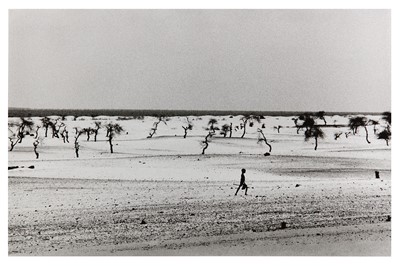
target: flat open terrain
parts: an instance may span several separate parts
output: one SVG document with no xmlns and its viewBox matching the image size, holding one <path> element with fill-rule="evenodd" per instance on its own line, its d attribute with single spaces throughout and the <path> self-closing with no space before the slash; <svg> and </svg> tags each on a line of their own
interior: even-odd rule
<svg viewBox="0 0 400 266">
<path fill-rule="evenodd" d="M 182 136 L 186 117 L 172 117 L 166 124 L 160 123 L 158 132 L 150 139 L 146 137 L 156 118 L 118 120 L 125 131 L 114 140 L 114 153 L 110 154 L 104 128 L 100 130 L 97 142 L 93 142 L 93 135 L 88 142 L 84 134 L 79 138 L 80 158 L 75 158 L 73 142 L 73 127 L 93 127 L 95 121 L 117 121 L 117 117 L 82 117 L 74 121 L 71 116 L 64 121 L 70 133 L 70 144 L 50 136 L 43 139 L 44 129 L 40 128 L 41 142 L 38 148 L 40 159 L 35 159 L 31 137 L 27 137 L 9 153 L 9 166 L 20 166 L 9 171 L 9 255 L 386 255 L 390 255 L 391 223 L 388 217 L 391 213 L 391 164 L 390 147 L 373 135 L 373 128 L 369 126 L 371 144 L 366 143 L 364 130 L 347 138 L 343 135 L 334 141 L 333 133 L 349 131 L 343 127 L 323 127 L 326 137 L 318 142 L 318 150 L 314 150 L 314 140 L 304 142 L 303 131 L 297 134 L 291 117 L 267 117 L 260 123 L 265 123 L 264 133 L 272 147 L 271 156 L 263 156 L 268 147 L 257 142 L 257 124 L 247 128 L 246 138 L 240 139 L 242 130 L 233 131 L 233 138 L 213 137 L 205 155 L 201 155 L 201 142 L 207 133 L 205 128 L 210 117 L 191 117 L 194 127 L 185 140 Z M 250 188 L 246 197 L 242 190 L 234 197 L 242 168 L 247 168 L 246 181 Z M 239 126 L 239 117 L 217 117 L 219 127 L 226 123 Z M 346 124 L 347 117 L 327 117 L 328 124 Z M 380 179 L 375 179 L 375 171 L 380 171 Z M 282 125 L 279 133 L 272 127 Z M 39 118 L 32 119 L 40 125 Z M 288 226 L 282 229 L 282 221 Z"/>
</svg>

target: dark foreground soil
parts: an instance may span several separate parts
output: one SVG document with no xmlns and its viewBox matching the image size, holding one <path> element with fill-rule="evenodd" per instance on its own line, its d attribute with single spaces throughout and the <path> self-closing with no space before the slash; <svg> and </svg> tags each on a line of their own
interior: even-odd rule
<svg viewBox="0 0 400 266">
<path fill-rule="evenodd" d="M 225 182 L 173 181 L 131 181 L 86 179 L 9 177 L 9 255 L 16 255 L 386 255 L 390 255 L 391 223 L 389 218 L 391 205 L 390 194 L 390 180 L 356 179 L 340 179 L 321 185 L 320 181 L 303 182 L 300 187 L 284 182 L 279 186 L 273 184 L 256 189 L 249 189 L 249 196 L 239 195 L 235 197 L 232 185 Z"/>
</svg>

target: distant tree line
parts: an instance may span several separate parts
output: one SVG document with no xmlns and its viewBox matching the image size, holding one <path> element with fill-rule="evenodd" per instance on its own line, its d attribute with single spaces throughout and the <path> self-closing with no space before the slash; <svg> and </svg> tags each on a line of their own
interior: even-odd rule
<svg viewBox="0 0 400 266">
<path fill-rule="evenodd" d="M 17 122 L 8 122 L 10 148 L 9 151 L 13 151 L 15 146 L 22 142 L 27 135 L 34 137 L 33 150 L 35 155 L 38 160 L 39 156 L 39 146 L 43 140 L 39 135 L 39 130 L 42 129 L 44 134 L 44 138 L 48 137 L 61 139 L 65 143 L 69 143 L 69 134 L 66 124 L 64 123 L 65 117 L 61 117 L 53 119 L 46 116 L 40 119 L 41 124 L 37 125 L 29 118 L 25 118 L 21 117 Z M 350 117 L 347 125 L 350 131 L 346 132 L 336 132 L 334 135 L 334 140 L 338 140 L 343 134 L 347 139 L 351 135 L 355 135 L 360 134 L 360 128 L 364 129 L 366 142 L 371 144 L 368 128 L 369 126 L 373 127 L 373 132 L 377 139 L 385 140 L 387 146 L 391 138 L 391 112 L 384 112 L 381 119 L 382 123 L 373 119 L 369 119 L 365 116 L 354 116 Z M 217 119 L 211 117 L 207 124 L 207 133 L 201 143 L 202 147 L 201 154 L 204 154 L 213 138 L 217 135 L 217 130 L 222 138 L 233 138 L 233 131 L 240 131 L 240 138 L 244 138 L 247 132 L 247 128 L 259 125 L 265 117 L 261 115 L 251 114 L 240 117 L 240 124 L 235 126 L 231 123 L 224 123 L 219 129 Z M 323 110 L 315 113 L 304 113 L 299 115 L 293 119 L 297 134 L 301 131 L 304 131 L 304 137 L 305 141 L 314 140 L 314 150 L 318 149 L 318 140 L 327 137 L 321 128 L 329 126 L 325 118 L 326 114 Z M 75 155 L 78 159 L 80 148 L 79 139 L 82 135 L 86 136 L 86 141 L 90 141 L 91 136 L 93 136 L 93 141 L 97 143 L 97 136 L 103 127 L 106 131 L 106 138 L 109 145 L 110 153 L 114 153 L 114 139 L 118 135 L 125 131 L 120 124 L 111 122 L 107 123 L 103 125 L 100 121 L 95 121 L 93 126 L 82 128 L 73 127 L 75 131 L 74 138 L 74 145 Z M 257 142 L 262 143 L 268 146 L 268 152 L 264 154 L 266 155 L 272 152 L 272 146 L 264 132 L 265 124 L 257 127 L 257 131 L 258 135 Z M 158 116 L 151 129 L 147 138 L 152 138 L 157 132 L 160 123 L 167 125 L 168 118 L 163 116 Z M 193 122 L 187 117 L 182 126 L 183 130 L 182 138 L 186 139 L 189 131 L 193 129 Z M 279 134 L 282 126 L 278 125 L 273 127 Z"/>
</svg>

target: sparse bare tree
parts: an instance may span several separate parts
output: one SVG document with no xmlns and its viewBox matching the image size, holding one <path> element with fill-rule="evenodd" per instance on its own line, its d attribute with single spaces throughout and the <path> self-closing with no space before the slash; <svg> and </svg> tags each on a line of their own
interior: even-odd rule
<svg viewBox="0 0 400 266">
<path fill-rule="evenodd" d="M 311 129 L 315 124 L 315 121 L 312 115 L 313 114 L 308 113 L 304 113 L 298 117 L 298 120 L 302 121 L 304 121 L 300 124 L 297 123 L 297 134 L 299 134 L 299 130 L 301 129 L 305 129 L 305 131 L 307 131 Z"/>
<path fill-rule="evenodd" d="M 94 134 L 94 141 L 97 142 L 97 138 L 98 132 L 99 130 L 102 126 L 100 121 L 96 121 L 95 124 L 95 128 L 93 129 L 92 130 Z"/>
<path fill-rule="evenodd" d="M 350 117 L 349 120 L 348 125 L 353 134 L 354 135 L 358 133 L 358 129 L 363 122 L 361 117 Z"/>
<path fill-rule="evenodd" d="M 148 137 L 146 138 L 152 138 L 152 137 L 156 132 L 158 128 L 159 123 L 163 122 L 166 126 L 167 125 L 166 120 L 166 118 L 162 117 L 158 117 L 159 120 L 155 122 L 154 121 L 153 127 L 150 132 Z"/>
<path fill-rule="evenodd" d="M 211 118 L 208 123 L 209 126 L 210 124 L 210 130 L 214 132 L 212 133 L 215 133 L 215 129 L 216 130 L 214 126 L 214 125 L 218 123 L 216 119 L 215 118 Z"/>
<path fill-rule="evenodd" d="M 19 139 L 14 136 L 16 135 L 12 135 L 8 137 L 10 142 L 10 147 L 9 151 L 12 151 L 17 144 L 19 140 Z"/>
<path fill-rule="evenodd" d="M 283 127 L 280 125 L 276 126 L 274 126 L 274 130 L 275 128 L 278 132 L 279 133 L 280 133 L 280 129 Z"/>
<path fill-rule="evenodd" d="M 112 141 L 115 137 L 118 133 L 119 134 L 125 130 L 118 124 L 116 123 L 110 123 L 106 125 L 106 128 L 109 133 L 108 136 L 108 140 L 110 147 L 110 152 L 113 153 L 113 146 Z"/>
<path fill-rule="evenodd" d="M 58 139 L 58 132 L 57 134 L 56 124 L 51 122 L 50 127 L 52 130 L 52 138 L 57 137 Z"/>
<path fill-rule="evenodd" d="M 296 133 L 299 134 L 299 131 L 303 129 L 302 126 L 298 125 L 297 128 L 297 129 Z"/>
<path fill-rule="evenodd" d="M 57 137 L 55 138 L 59 138 L 58 133 L 60 132 L 58 132 L 61 127 L 63 124 L 62 122 L 61 125 L 58 125 L 59 119 L 56 119 L 54 122 L 52 121 L 49 122 L 50 127 L 52 130 L 52 138 Z"/>
<path fill-rule="evenodd" d="M 41 127 L 40 126 L 36 126 L 35 135 L 35 137 L 33 138 L 37 139 L 38 137 L 38 132 Z"/>
<path fill-rule="evenodd" d="M 269 148 L 269 154 L 272 150 L 272 147 L 268 142 L 263 132 L 259 127 L 257 130 L 259 134 L 258 141 L 257 143 L 264 142 Z"/>
<path fill-rule="evenodd" d="M 56 127 L 57 133 L 59 133 L 61 129 L 61 128 L 65 127 L 65 124 L 62 122 L 58 123 L 57 123 Z M 57 122 L 61 120 L 59 119 L 57 119 Z"/>
<path fill-rule="evenodd" d="M 62 138 L 64 143 L 67 143 L 65 142 L 69 143 L 68 132 L 65 125 L 64 126 L 62 130 L 61 130 L 60 134 Z"/>
<path fill-rule="evenodd" d="M 358 130 L 359 127 L 364 127 L 366 134 L 366 140 L 369 145 L 370 143 L 370 142 L 368 138 L 368 130 L 367 128 L 368 120 L 366 117 L 362 116 L 358 116 L 356 117 L 351 117 L 348 124 L 349 128 L 353 131 L 353 134 L 356 134 Z"/>
<path fill-rule="evenodd" d="M 325 111 L 320 111 L 316 113 L 315 116 L 315 117 L 324 121 L 324 125 L 328 124 L 327 123 L 325 117 Z"/>
<path fill-rule="evenodd" d="M 17 144 L 18 143 L 22 143 L 22 139 L 27 135 L 30 135 L 30 133 L 33 128 L 34 124 L 30 119 L 26 119 L 22 117 L 21 117 L 19 122 L 17 123 L 9 123 L 8 126 L 9 126 L 8 130 L 10 131 L 11 135 L 8 136 L 10 143 L 10 150 L 8 151 L 12 151 Z M 16 127 L 15 132 L 14 132 L 13 128 Z"/>
<path fill-rule="evenodd" d="M 34 124 L 34 123 L 32 120 L 23 118 L 21 117 L 18 131 L 19 143 L 21 143 L 23 138 L 27 135 L 30 135 L 31 130 L 32 131 Z"/>
<path fill-rule="evenodd" d="M 181 127 L 184 129 L 184 134 L 183 138 L 186 138 L 187 134 L 188 129 L 189 130 L 192 130 L 193 128 L 193 126 L 191 122 L 188 117 L 186 117 L 187 123 L 187 125 Z"/>
<path fill-rule="evenodd" d="M 78 130 L 76 127 L 74 128 L 75 130 L 74 145 L 76 157 L 79 158 L 79 152 L 80 146 L 78 140 L 81 135 L 82 133 L 83 135 L 83 132 Z"/>
<path fill-rule="evenodd" d="M 344 133 L 342 132 L 338 132 L 334 134 L 334 139 L 336 140 Z"/>
<path fill-rule="evenodd" d="M 90 139 L 90 135 L 93 133 L 93 129 L 90 127 L 86 127 L 88 128 L 84 128 L 80 131 L 82 131 L 82 133 L 87 135 L 87 141 L 91 140 Z"/>
<path fill-rule="evenodd" d="M 298 127 L 297 121 L 298 123 L 298 118 L 292 118 L 293 122 L 294 120 L 295 127 Z"/>
<path fill-rule="evenodd" d="M 37 150 L 37 148 L 39 144 L 39 140 L 37 138 L 33 143 L 34 148 L 34 152 L 36 156 L 36 159 L 39 159 L 39 154 Z"/>
<path fill-rule="evenodd" d="M 382 119 L 387 122 L 390 127 L 391 125 L 391 112 L 384 112 L 382 115 Z"/>
<path fill-rule="evenodd" d="M 79 158 L 79 150 L 80 146 L 78 141 L 75 141 L 74 143 L 75 153 L 77 158 Z"/>
<path fill-rule="evenodd" d="M 65 138 L 66 142 L 69 143 L 69 137 L 68 133 L 69 133 L 66 129 L 64 130 Z"/>
<path fill-rule="evenodd" d="M 203 140 L 202 142 L 203 148 L 202 152 L 203 156 L 205 154 L 205 150 L 208 148 L 210 140 L 209 139 L 215 134 L 214 132 L 210 130 L 205 138 L 204 142 Z"/>
<path fill-rule="evenodd" d="M 368 121 L 369 126 L 370 125 L 373 125 L 374 134 L 377 134 L 377 128 L 376 128 L 379 124 L 379 122 L 375 120 L 371 119 Z"/>
<path fill-rule="evenodd" d="M 379 132 L 377 136 L 378 136 L 378 139 L 382 139 L 386 141 L 386 145 L 389 146 L 389 141 L 391 138 L 391 131 L 387 128 L 386 127 L 383 131 Z"/>
<path fill-rule="evenodd" d="M 108 128 L 106 126 L 106 136 L 104 137 L 108 138 L 109 137 L 109 133 L 110 133 Z"/>
<path fill-rule="evenodd" d="M 318 138 L 324 139 L 324 132 L 318 126 L 314 125 L 314 126 L 305 131 L 305 139 L 307 142 L 310 138 L 314 138 L 315 140 L 315 145 L 314 150 L 317 150 L 318 144 Z"/>
<path fill-rule="evenodd" d="M 231 127 L 229 126 L 231 125 L 225 124 L 221 127 L 221 131 L 220 134 L 223 135 L 224 139 L 227 135 L 227 134 Z"/>
<path fill-rule="evenodd" d="M 42 123 L 42 125 L 45 130 L 45 137 L 47 137 L 48 131 L 48 129 L 51 123 L 52 123 L 50 118 L 46 116 L 40 119 Z"/>
<path fill-rule="evenodd" d="M 241 137 L 241 138 L 245 138 L 244 137 L 246 133 L 246 128 L 247 122 L 254 123 L 254 121 L 257 121 L 259 124 L 261 121 L 261 116 L 255 115 L 245 115 L 247 116 L 243 116 L 241 119 L 243 122 L 243 133 Z"/>
</svg>

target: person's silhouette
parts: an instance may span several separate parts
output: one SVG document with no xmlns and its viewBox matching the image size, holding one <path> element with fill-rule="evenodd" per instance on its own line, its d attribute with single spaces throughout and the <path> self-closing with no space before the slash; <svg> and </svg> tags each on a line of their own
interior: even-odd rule
<svg viewBox="0 0 400 266">
<path fill-rule="evenodd" d="M 245 177 L 244 173 L 246 173 L 246 169 L 242 169 L 241 171 L 242 171 L 239 187 L 237 189 L 235 195 L 236 196 L 241 187 L 244 191 L 245 189 L 245 195 L 247 195 L 248 186 L 246 185 L 245 181 Z"/>
</svg>

